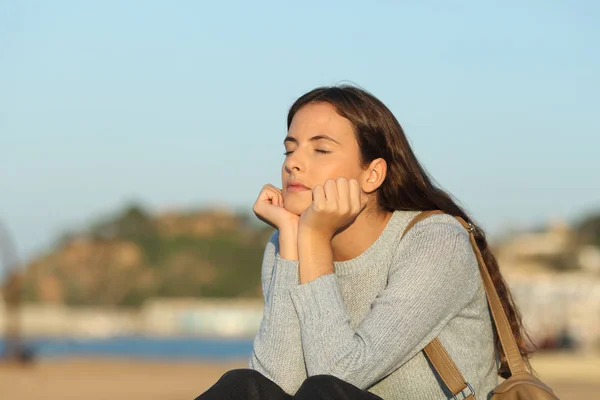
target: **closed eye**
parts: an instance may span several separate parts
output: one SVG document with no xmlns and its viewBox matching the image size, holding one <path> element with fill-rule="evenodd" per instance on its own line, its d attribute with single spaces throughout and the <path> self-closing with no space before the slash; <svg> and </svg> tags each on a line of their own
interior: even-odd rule
<svg viewBox="0 0 600 400">
<path fill-rule="evenodd" d="M 330 151 L 318 149 L 315 149 L 315 152 L 322 154 L 328 154 L 332 152 Z M 286 156 L 294 152 L 292 151 L 286 151 L 282 154 Z"/>
</svg>

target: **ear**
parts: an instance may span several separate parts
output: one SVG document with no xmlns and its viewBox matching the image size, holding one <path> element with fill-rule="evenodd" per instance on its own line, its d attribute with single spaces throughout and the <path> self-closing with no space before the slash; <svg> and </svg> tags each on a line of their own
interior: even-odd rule
<svg viewBox="0 0 600 400">
<path fill-rule="evenodd" d="M 387 172 L 387 163 L 383 158 L 379 158 L 372 161 L 369 165 L 367 169 L 365 169 L 363 173 L 362 186 L 363 191 L 369 194 L 377 190 L 381 186 L 385 179 Z"/>
</svg>

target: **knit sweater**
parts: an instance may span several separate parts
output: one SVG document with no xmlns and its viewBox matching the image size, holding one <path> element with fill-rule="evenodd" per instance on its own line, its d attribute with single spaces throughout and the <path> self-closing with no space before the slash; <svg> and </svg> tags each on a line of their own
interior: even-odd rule
<svg viewBox="0 0 600 400">
<path fill-rule="evenodd" d="M 465 378 L 474 389 L 478 399 L 486 399 L 497 383 L 497 355 L 495 351 L 491 318 L 481 277 L 467 231 L 451 216 L 439 214 L 428 217 L 411 228 L 401 240 L 402 233 L 417 211 L 395 211 L 380 235 L 366 251 L 351 260 L 334 262 L 335 273 L 322 276 L 308 283 L 299 284 L 298 261 L 283 259 L 279 254 L 277 231 L 266 245 L 262 268 L 262 286 L 264 297 L 264 312 L 259 330 L 255 338 L 249 367 L 260 372 L 293 395 L 307 377 L 322 374 L 333 375 L 362 389 L 366 389 L 386 400 L 403 399 L 451 399 L 451 395 L 429 363 L 422 350 L 436 336 L 444 346 Z"/>
</svg>

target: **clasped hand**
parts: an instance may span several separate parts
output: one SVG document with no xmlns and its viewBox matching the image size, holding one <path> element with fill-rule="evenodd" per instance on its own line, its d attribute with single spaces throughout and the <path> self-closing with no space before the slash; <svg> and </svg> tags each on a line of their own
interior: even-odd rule
<svg viewBox="0 0 600 400">
<path fill-rule="evenodd" d="M 367 196 L 362 190 L 357 180 L 353 179 L 339 178 L 335 180 L 328 180 L 322 185 L 318 185 L 314 187 L 312 192 L 313 200 L 311 204 L 301 215 L 299 221 L 299 232 L 304 232 L 321 236 L 325 238 L 330 239 L 339 231 L 347 226 L 354 221 L 354 220 L 365 207 L 367 203 Z"/>
<path fill-rule="evenodd" d="M 253 209 L 257 217 L 279 230 L 287 230 L 291 229 L 309 234 L 313 234 L 330 239 L 339 231 L 354 221 L 367 204 L 367 196 L 362 190 L 357 180 L 353 179 L 339 178 L 335 180 L 328 180 L 322 185 L 316 185 L 312 190 L 312 203 L 299 217 L 285 209 L 281 190 L 271 185 L 265 185 L 261 191 Z"/>
</svg>

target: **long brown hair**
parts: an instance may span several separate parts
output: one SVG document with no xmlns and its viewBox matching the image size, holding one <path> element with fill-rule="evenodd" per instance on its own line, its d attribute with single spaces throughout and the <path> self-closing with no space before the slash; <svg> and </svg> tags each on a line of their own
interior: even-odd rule
<svg viewBox="0 0 600 400">
<path fill-rule="evenodd" d="M 360 150 L 361 163 L 366 166 L 375 159 L 382 158 L 387 162 L 387 176 L 378 191 L 378 203 L 381 208 L 388 211 L 399 210 L 411 211 L 440 210 L 448 214 L 461 217 L 475 226 L 475 239 L 484 259 L 510 323 L 514 335 L 525 363 L 529 365 L 528 359 L 532 351 L 527 342 L 528 336 L 523 326 L 521 316 L 504 279 L 500 272 L 498 264 L 488 244 L 484 233 L 447 192 L 435 186 L 417 159 L 410 146 L 401 126 L 390 110 L 373 95 L 356 86 L 341 86 L 316 88 L 297 99 L 290 109 L 287 118 L 288 130 L 294 116 L 300 108 L 310 103 L 323 102 L 332 105 L 340 115 L 348 119 L 353 125 Z M 500 375 L 506 377 L 507 373 L 505 354 L 495 332 L 495 343 L 501 362 Z"/>
</svg>

